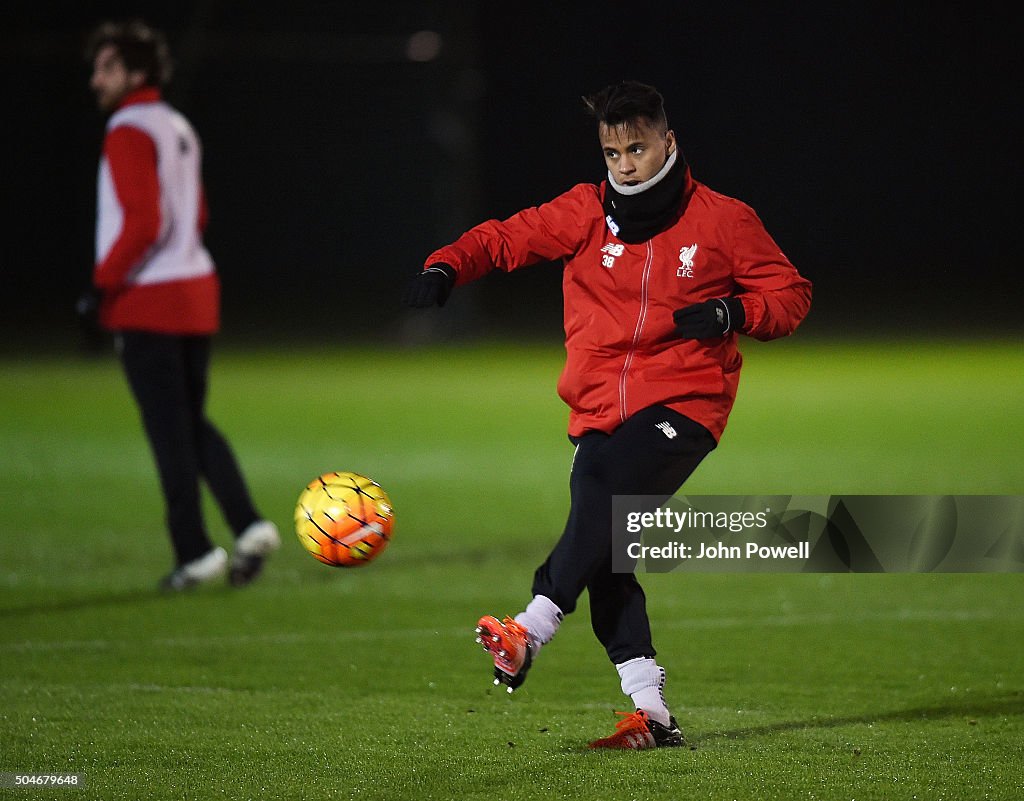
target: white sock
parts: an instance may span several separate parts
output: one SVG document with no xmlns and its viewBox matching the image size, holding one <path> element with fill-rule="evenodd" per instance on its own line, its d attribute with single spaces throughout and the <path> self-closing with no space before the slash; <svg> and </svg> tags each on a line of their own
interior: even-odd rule
<svg viewBox="0 0 1024 801">
<path fill-rule="evenodd" d="M 665 670 L 657 664 L 653 658 L 638 657 L 616 665 L 620 678 L 623 692 L 631 698 L 636 708 L 647 712 L 650 718 L 665 726 L 670 725 L 670 713 L 664 698 L 663 691 L 666 679 Z"/>
<path fill-rule="evenodd" d="M 530 602 L 524 611 L 515 616 L 515 620 L 527 628 L 533 656 L 536 657 L 541 647 L 552 639 L 557 631 L 563 618 L 561 610 L 548 598 L 538 594 Z"/>
</svg>

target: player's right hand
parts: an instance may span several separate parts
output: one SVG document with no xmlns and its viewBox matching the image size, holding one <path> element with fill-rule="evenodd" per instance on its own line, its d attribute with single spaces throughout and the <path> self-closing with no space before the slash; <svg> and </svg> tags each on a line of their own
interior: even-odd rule
<svg viewBox="0 0 1024 801">
<path fill-rule="evenodd" d="M 423 308 L 435 305 L 444 306 L 455 284 L 456 272 L 450 265 L 439 262 L 430 265 L 411 279 L 406 286 L 403 296 L 403 301 L 406 306 L 417 308 Z"/>
<path fill-rule="evenodd" d="M 75 305 L 75 311 L 81 325 L 85 327 L 94 328 L 98 328 L 98 321 L 99 309 L 102 297 L 101 291 L 94 287 L 89 287 L 78 298 Z"/>
</svg>

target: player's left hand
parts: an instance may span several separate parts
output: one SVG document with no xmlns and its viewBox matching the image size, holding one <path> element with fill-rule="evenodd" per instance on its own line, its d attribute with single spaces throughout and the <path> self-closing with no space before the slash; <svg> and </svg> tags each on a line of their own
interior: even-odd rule
<svg viewBox="0 0 1024 801">
<path fill-rule="evenodd" d="M 723 336 L 731 331 L 738 330 L 745 324 L 745 311 L 739 298 L 732 297 L 728 298 L 719 298 L 688 306 L 673 312 L 673 319 L 676 325 L 675 335 L 684 339 L 705 339 Z"/>
</svg>

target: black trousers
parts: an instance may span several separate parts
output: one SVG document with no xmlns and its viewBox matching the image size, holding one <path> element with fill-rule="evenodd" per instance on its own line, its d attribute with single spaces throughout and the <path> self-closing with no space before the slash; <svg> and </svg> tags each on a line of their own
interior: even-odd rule
<svg viewBox="0 0 1024 801">
<path fill-rule="evenodd" d="M 208 336 L 177 336 L 144 332 L 124 331 L 118 337 L 120 356 L 129 385 L 140 410 L 143 425 L 155 459 L 166 506 L 167 522 L 178 566 L 210 551 L 212 546 L 201 513 L 200 478 L 205 479 L 235 536 L 259 518 L 229 443 L 206 418 L 205 407 L 211 343 Z"/>
<path fill-rule="evenodd" d="M 611 434 L 592 431 L 572 440 L 577 446 L 570 478 L 570 510 L 565 530 L 546 561 L 535 572 L 532 592 L 548 597 L 566 614 L 572 613 L 583 590 L 588 589 L 593 630 L 614 664 L 638 657 L 655 655 L 642 587 L 633 574 L 612 573 L 612 495 L 657 495 L 659 505 L 673 495 L 717 443 L 705 427 L 664 406 L 653 406 L 636 413 Z M 676 436 L 669 436 L 662 424 L 667 423 Z"/>
</svg>

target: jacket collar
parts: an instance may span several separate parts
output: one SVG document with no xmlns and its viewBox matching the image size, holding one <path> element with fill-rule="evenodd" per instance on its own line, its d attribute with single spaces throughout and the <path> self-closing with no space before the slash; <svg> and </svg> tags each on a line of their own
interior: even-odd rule
<svg viewBox="0 0 1024 801">
<path fill-rule="evenodd" d="M 129 105 L 144 103 L 159 102 L 162 98 L 161 90 L 157 87 L 153 86 L 143 86 L 128 93 L 117 107 L 122 108 Z"/>
</svg>

